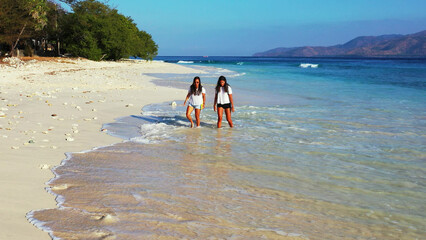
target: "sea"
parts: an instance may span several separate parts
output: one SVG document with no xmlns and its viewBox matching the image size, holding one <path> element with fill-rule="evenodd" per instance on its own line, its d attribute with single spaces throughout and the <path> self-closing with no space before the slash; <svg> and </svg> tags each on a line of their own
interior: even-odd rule
<svg viewBox="0 0 426 240">
<path fill-rule="evenodd" d="M 185 116 L 186 107 L 182 105 L 185 96 L 172 102 L 156 103 L 143 107 L 138 115 L 119 116 L 116 121 L 103 126 L 112 135 L 122 138 L 120 143 L 77 153 L 69 153 L 61 165 L 53 170 L 56 177 L 50 181 L 48 190 L 56 197 L 59 206 L 54 209 L 35 210 L 27 214 L 28 220 L 51 235 L 52 239 L 426 239 L 426 59 L 370 59 L 215 57 L 196 57 L 158 57 L 154 60 L 178 64 L 200 70 L 201 83 L 207 91 L 206 108 L 201 111 L 201 127 L 191 128 Z M 224 118 L 221 129 L 216 129 L 217 113 L 213 111 L 214 88 L 220 75 L 225 76 L 233 91 L 235 110 L 232 114 L 234 128 L 230 128 Z M 195 74 L 152 74 L 155 83 L 161 86 L 189 89 Z"/>
</svg>

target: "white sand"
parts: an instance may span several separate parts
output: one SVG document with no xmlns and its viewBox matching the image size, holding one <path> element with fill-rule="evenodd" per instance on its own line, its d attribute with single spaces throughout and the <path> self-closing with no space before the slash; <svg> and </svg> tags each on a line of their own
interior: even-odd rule
<svg viewBox="0 0 426 240">
<path fill-rule="evenodd" d="M 45 183 L 54 176 L 50 168 L 59 164 L 65 157 L 64 152 L 76 152 L 121 141 L 101 131 L 102 124 L 112 122 L 115 118 L 139 113 L 142 106 L 151 103 L 168 101 L 185 98 L 186 91 L 172 88 L 159 87 L 150 82 L 152 78 L 141 73 L 201 73 L 200 71 L 175 64 L 139 61 L 113 62 L 96 62 L 85 60 L 73 60 L 65 59 L 60 62 L 31 61 L 17 67 L 0 65 L 0 239 L 18 240 L 33 239 L 51 239 L 48 235 L 28 222 L 25 216 L 28 211 L 56 207 L 54 197 L 45 191 Z"/>
</svg>

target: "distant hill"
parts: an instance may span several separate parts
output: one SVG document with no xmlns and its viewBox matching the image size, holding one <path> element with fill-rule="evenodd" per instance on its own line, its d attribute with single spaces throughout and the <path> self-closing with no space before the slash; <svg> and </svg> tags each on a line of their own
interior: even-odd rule
<svg viewBox="0 0 426 240">
<path fill-rule="evenodd" d="M 426 30 L 414 34 L 402 35 L 398 35 L 364 36 L 358 37 L 346 43 L 333 46 L 325 47 L 315 46 L 317 47 L 310 46 L 287 48 L 277 48 L 255 54 L 252 56 L 267 57 L 350 57 L 368 57 L 391 58 L 426 58 Z"/>
</svg>

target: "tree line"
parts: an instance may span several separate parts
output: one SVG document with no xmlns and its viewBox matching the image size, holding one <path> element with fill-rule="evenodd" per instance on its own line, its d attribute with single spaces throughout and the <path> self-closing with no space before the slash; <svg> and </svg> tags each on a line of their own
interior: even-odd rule
<svg viewBox="0 0 426 240">
<path fill-rule="evenodd" d="M 132 18 L 123 15 L 105 3 L 95 0 L 60 0 L 71 7 L 72 11 L 68 12 L 61 7 L 60 3 L 52 0 L 0 0 L 0 56 L 16 56 L 19 50 L 27 56 L 31 56 L 35 53 L 40 56 L 61 56 L 65 54 L 77 57 L 82 57 L 94 60 L 117 60 L 132 56 L 151 60 L 157 55 L 158 47 L 149 33 L 138 29 Z"/>
</svg>

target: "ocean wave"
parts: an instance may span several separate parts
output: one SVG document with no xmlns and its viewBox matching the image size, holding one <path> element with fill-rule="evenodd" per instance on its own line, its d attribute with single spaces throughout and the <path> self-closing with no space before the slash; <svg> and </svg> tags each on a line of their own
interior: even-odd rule
<svg viewBox="0 0 426 240">
<path fill-rule="evenodd" d="M 185 61 L 181 60 L 176 63 L 187 64 L 194 63 L 194 61 Z"/>
<path fill-rule="evenodd" d="M 239 65 L 243 65 L 245 63 L 243 62 L 238 62 L 235 64 Z"/>
<path fill-rule="evenodd" d="M 319 64 L 304 63 L 301 63 L 299 66 L 299 67 L 304 68 L 318 68 Z"/>
<path fill-rule="evenodd" d="M 153 123 L 149 124 L 144 124 L 140 126 L 140 132 L 141 136 L 135 137 L 130 139 L 131 143 L 132 142 L 147 144 L 157 143 L 163 140 L 170 139 L 171 137 L 170 133 L 172 132 L 175 127 L 175 126 L 170 125 L 163 123 Z"/>
<path fill-rule="evenodd" d="M 247 74 L 244 72 L 240 73 L 234 74 L 234 77 L 243 76 Z"/>
</svg>

